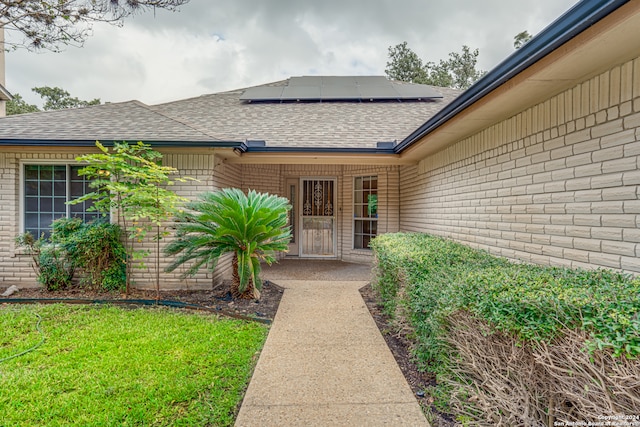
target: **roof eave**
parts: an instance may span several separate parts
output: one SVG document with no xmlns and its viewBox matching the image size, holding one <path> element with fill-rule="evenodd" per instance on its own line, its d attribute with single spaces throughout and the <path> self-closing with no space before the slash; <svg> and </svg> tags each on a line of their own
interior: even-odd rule
<svg viewBox="0 0 640 427">
<path fill-rule="evenodd" d="M 13 99 L 13 97 L 5 87 L 1 84 L 0 85 L 0 101 L 9 101 Z"/>
<path fill-rule="evenodd" d="M 176 141 L 154 140 L 127 139 L 118 139 L 118 142 L 123 142 L 136 143 L 140 141 L 154 147 L 181 148 L 236 148 L 244 144 L 242 141 Z M 0 139 L 0 146 L 17 146 L 22 147 L 26 146 L 33 147 L 94 147 L 96 143 L 97 139 L 85 140 L 62 140 L 40 139 Z M 109 147 L 114 145 L 115 141 L 106 141 L 100 140 L 101 144 Z"/>
<path fill-rule="evenodd" d="M 548 55 L 567 42 L 628 2 L 630 0 L 585 0 L 577 4 L 484 76 L 458 97 L 403 140 L 395 148 L 395 153 L 400 154 L 427 135 L 439 128 L 461 112 L 479 101 L 488 94 Z"/>
<path fill-rule="evenodd" d="M 253 164 L 326 164 L 378 164 L 383 165 L 404 164 L 399 155 L 394 152 L 393 148 L 379 148 L 329 147 L 269 147 L 265 145 L 255 145 L 249 141 L 234 149 L 236 156 L 226 160 L 230 163 Z"/>
</svg>

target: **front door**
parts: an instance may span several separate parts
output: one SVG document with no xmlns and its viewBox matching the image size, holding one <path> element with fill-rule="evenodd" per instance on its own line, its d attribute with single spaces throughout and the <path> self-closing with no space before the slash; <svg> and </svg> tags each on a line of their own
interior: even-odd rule
<svg viewBox="0 0 640 427">
<path fill-rule="evenodd" d="M 335 196 L 336 180 L 323 178 L 301 178 L 300 183 L 301 189 L 300 211 L 299 250 L 300 256 L 309 257 L 335 257 L 336 251 L 336 219 Z"/>
</svg>

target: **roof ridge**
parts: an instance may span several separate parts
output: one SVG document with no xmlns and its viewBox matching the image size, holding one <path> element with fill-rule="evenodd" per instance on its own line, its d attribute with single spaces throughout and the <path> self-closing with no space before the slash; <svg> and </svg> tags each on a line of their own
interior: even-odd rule
<svg viewBox="0 0 640 427">
<path fill-rule="evenodd" d="M 179 123 L 184 126 L 186 126 L 211 138 L 218 141 L 222 141 L 222 139 L 210 133 L 209 131 L 178 117 L 170 115 L 166 113 L 159 111 L 153 108 L 157 106 L 151 106 L 143 104 L 148 110 L 152 112 L 175 122 Z"/>
</svg>

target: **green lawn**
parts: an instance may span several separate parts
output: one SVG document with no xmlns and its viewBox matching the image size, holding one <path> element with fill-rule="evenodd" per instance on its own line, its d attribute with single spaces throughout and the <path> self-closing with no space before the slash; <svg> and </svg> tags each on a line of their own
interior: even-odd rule
<svg viewBox="0 0 640 427">
<path fill-rule="evenodd" d="M 109 307 L 50 305 L 18 306 L 0 306 L 0 426 L 64 426 L 71 425 L 94 426 L 177 426 L 232 425 L 238 408 L 268 331 L 266 327 L 258 323 L 218 319 L 214 316 L 159 309 L 128 309 Z M 36 330 L 39 314 L 45 342 L 35 350 L 16 358 L 9 358 L 41 342 L 41 334 Z"/>
</svg>

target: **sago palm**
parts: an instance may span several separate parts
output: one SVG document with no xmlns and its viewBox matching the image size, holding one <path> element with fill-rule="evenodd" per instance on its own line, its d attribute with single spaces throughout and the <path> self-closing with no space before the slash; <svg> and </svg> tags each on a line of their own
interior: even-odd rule
<svg viewBox="0 0 640 427">
<path fill-rule="evenodd" d="M 270 264 L 275 260 L 275 252 L 280 251 L 287 251 L 290 238 L 290 229 L 287 225 L 287 213 L 290 208 L 288 199 L 265 193 L 259 193 L 252 190 L 246 195 L 240 190 L 227 188 L 216 192 L 208 192 L 201 195 L 198 200 L 188 205 L 188 210 L 178 216 L 176 223 L 176 238 L 165 247 L 166 255 L 177 255 L 176 259 L 165 269 L 171 271 L 186 263 L 191 263 L 185 275 L 193 275 L 203 267 L 214 269 L 221 255 L 229 252 L 234 253 L 237 260 L 237 267 L 234 259 L 234 276 L 238 277 L 237 292 L 242 297 L 258 298 L 262 283 L 259 276 L 261 270 L 260 263 L 264 261 Z"/>
</svg>

